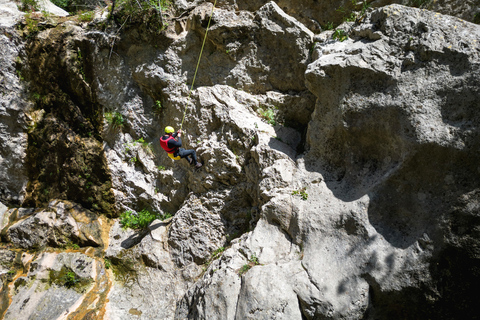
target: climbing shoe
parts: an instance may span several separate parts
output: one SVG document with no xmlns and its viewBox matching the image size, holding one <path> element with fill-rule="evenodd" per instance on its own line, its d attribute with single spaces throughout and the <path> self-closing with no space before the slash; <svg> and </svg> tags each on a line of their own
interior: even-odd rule
<svg viewBox="0 0 480 320">
<path fill-rule="evenodd" d="M 197 163 L 195 166 L 195 168 L 199 168 L 202 167 L 202 163 L 198 162 Z"/>
</svg>

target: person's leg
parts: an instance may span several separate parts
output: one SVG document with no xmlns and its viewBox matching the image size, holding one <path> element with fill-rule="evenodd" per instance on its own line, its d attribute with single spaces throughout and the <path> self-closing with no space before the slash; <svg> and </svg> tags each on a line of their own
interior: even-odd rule
<svg viewBox="0 0 480 320">
<path fill-rule="evenodd" d="M 197 159 L 195 150 L 191 149 L 192 150 L 186 150 L 182 148 L 180 148 L 178 154 L 179 154 L 181 158 L 186 158 L 188 159 L 186 160 L 190 162 L 188 158 L 190 156 L 193 161 L 193 164 L 196 165 L 197 163 Z"/>
</svg>

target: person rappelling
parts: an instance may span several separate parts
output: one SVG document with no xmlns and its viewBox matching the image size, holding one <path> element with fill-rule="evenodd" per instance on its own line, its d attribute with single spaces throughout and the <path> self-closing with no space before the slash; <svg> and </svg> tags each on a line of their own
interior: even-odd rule
<svg viewBox="0 0 480 320">
<path fill-rule="evenodd" d="M 196 168 L 202 167 L 202 163 L 198 162 L 195 150 L 192 149 L 186 150 L 180 146 L 182 146 L 181 136 L 182 132 L 182 128 L 188 108 L 188 103 L 186 103 L 184 111 L 182 121 L 180 125 L 180 128 L 176 133 L 173 127 L 169 126 L 165 127 L 165 134 L 160 139 L 160 144 L 163 149 L 167 152 L 169 157 L 174 160 L 179 160 L 183 158 L 187 159 L 190 164 Z M 207 37 L 208 32 L 217 0 L 215 0 L 213 5 L 211 14 L 208 22 L 205 34 L 196 67 L 193 78 L 191 88 L 190 86 L 189 94 L 187 99 L 189 100 L 194 87 L 194 85 L 199 66 L 204 48 Z"/>
<path fill-rule="evenodd" d="M 182 146 L 182 142 L 181 137 L 182 131 L 179 129 L 176 133 L 173 127 L 167 126 L 165 129 L 165 134 L 160 139 L 160 144 L 163 149 L 167 152 L 169 157 L 174 160 L 179 160 L 185 158 L 190 164 L 196 168 L 202 167 L 202 163 L 198 162 L 195 150 L 191 149 L 186 151 Z"/>
</svg>

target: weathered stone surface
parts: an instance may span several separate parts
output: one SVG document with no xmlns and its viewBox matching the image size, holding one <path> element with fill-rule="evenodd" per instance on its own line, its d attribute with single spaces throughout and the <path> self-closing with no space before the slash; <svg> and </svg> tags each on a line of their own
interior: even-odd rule
<svg viewBox="0 0 480 320">
<path fill-rule="evenodd" d="M 26 319 L 30 317 L 37 319 L 55 319 L 62 316 L 66 317 L 74 312 L 88 296 L 89 291 L 94 287 L 90 283 L 95 280 L 100 280 L 97 275 L 101 273 L 101 270 L 94 259 L 81 253 L 44 253 L 30 263 L 30 267 L 26 276 L 18 278 L 11 289 L 12 297 L 12 302 L 7 310 L 3 319 Z M 67 272 L 72 272 L 71 277 L 75 277 L 76 282 L 67 282 Z M 95 309 L 95 304 L 92 304 L 89 309 Z"/>
<path fill-rule="evenodd" d="M 26 249 L 33 249 L 47 246 L 60 247 L 75 243 L 81 246 L 102 246 L 101 228 L 96 216 L 89 211 L 76 204 L 66 201 L 55 200 L 50 203 L 48 208 L 44 210 L 40 210 L 23 220 L 19 221 L 7 228 L 6 235 L 8 240 L 18 247 Z"/>
<path fill-rule="evenodd" d="M 394 295 L 397 304 L 408 306 L 415 300 L 418 307 L 404 311 L 405 317 L 413 317 L 432 313 L 439 317 L 448 319 L 451 315 L 442 315 L 450 308 L 465 316 L 474 308 L 468 295 L 456 296 L 439 293 L 438 288 L 456 287 L 453 274 L 444 285 L 445 264 L 438 262 L 453 259 L 471 265 L 477 254 L 467 254 L 456 245 L 454 249 L 443 239 L 460 236 L 445 225 L 465 220 L 457 217 L 459 199 L 475 192 L 478 173 L 478 90 L 474 83 L 478 83 L 479 52 L 475 45 L 480 39 L 480 30 L 477 26 L 455 18 L 400 6 L 389 6 L 375 11 L 359 26 L 353 29 L 354 38 L 338 45 L 328 41 L 321 45 L 318 59 L 311 64 L 306 74 L 307 86 L 318 97 L 316 110 L 312 117 L 307 138 L 310 150 L 306 157 L 306 169 L 321 172 L 329 189 L 337 199 L 358 204 L 369 220 L 359 224 L 357 209 L 350 209 L 354 216 L 344 220 L 345 231 L 370 239 L 369 248 L 379 247 L 366 262 L 365 276 L 351 279 L 353 271 L 345 261 L 333 274 L 340 275 L 342 267 L 346 271 L 343 279 L 327 278 L 350 292 L 350 296 L 362 296 L 369 284 L 374 304 L 368 310 L 377 317 L 386 317 L 393 312 L 394 306 L 388 299 Z M 311 241 L 305 241 L 305 267 L 316 278 L 325 273 L 318 261 L 309 262 L 312 256 L 307 254 Z M 334 309 L 341 311 L 348 304 L 332 298 Z M 329 254 L 317 252 L 321 246 L 317 238 L 312 246 L 319 256 L 326 258 Z M 479 282 L 472 268 L 468 272 L 474 286 Z M 342 244 L 334 246 L 352 252 L 346 245 Z M 357 270 L 360 257 L 351 265 Z M 463 282 L 464 277 L 457 273 L 457 281 Z M 355 245 L 355 253 L 364 246 Z M 340 237 L 334 236 L 331 241 L 338 241 Z M 452 263 L 450 267 L 457 268 L 457 263 Z"/>
<path fill-rule="evenodd" d="M 0 26 L 3 27 L 11 27 L 17 22 L 20 20 L 24 13 L 19 10 L 17 5 L 14 1 L 8 0 L 0 0 Z"/>
<path fill-rule="evenodd" d="M 92 30 L 86 32 L 71 22 L 40 32 L 28 45 L 31 88 L 53 100 L 38 99 L 30 116 L 38 126 L 30 131 L 30 182 L 25 205 L 46 203 L 52 196 L 80 199 L 83 206 L 112 215 L 110 190 L 112 186 L 117 212 L 144 209 L 175 214 L 170 222 L 155 221 L 144 231 L 122 230 L 117 220 L 111 229 L 104 264 L 112 266 L 111 285 L 100 261 L 88 261 L 81 252 L 70 256 L 46 252 L 11 287 L 13 300 L 8 316 L 55 318 L 66 305 L 72 318 L 139 319 L 380 319 L 403 318 L 467 319 L 477 311 L 475 297 L 467 293 L 478 286 L 479 119 L 478 112 L 478 26 L 440 14 L 398 6 L 385 7 L 367 14 L 359 24 L 349 23 L 340 27 L 350 30 L 350 39 L 343 42 L 332 40 L 333 31 L 314 36 L 308 29 L 318 30 L 318 21 L 309 21 L 315 13 L 328 18 L 335 6 L 354 2 L 314 2 L 218 1 L 193 93 L 187 99 L 212 2 L 178 1 L 179 15 L 160 36 L 149 27 L 127 24 L 113 34 Z M 60 246 L 67 237 L 91 246 L 88 235 L 80 236 L 81 225 L 58 203 L 48 211 L 0 207 L 0 224 L 15 245 L 27 247 L 44 243 Z M 186 106 L 183 141 L 186 148 L 194 148 L 205 166 L 194 172 L 184 160 L 172 162 L 159 147 L 158 138 L 166 125 L 179 126 Z M 69 269 L 94 281 L 85 296 L 55 284 L 45 287 L 46 275 Z M 115 124 L 100 113 L 121 114 L 123 122 Z M 35 313 L 50 302 L 57 303 L 48 313 Z M 21 303 L 31 295 L 28 311 L 20 310 Z M 330 11 L 313 10 L 319 5 L 330 6 Z M 25 269 L 31 259 L 25 256 L 22 260 Z"/>
<path fill-rule="evenodd" d="M 2 27 L 0 38 L 0 200 L 6 204 L 19 205 L 23 201 L 25 194 L 25 189 L 27 182 L 27 175 L 25 165 L 27 142 L 27 135 L 25 131 L 27 124 L 25 113 L 28 111 L 29 104 L 26 100 L 23 78 L 22 67 L 24 57 L 20 54 L 23 49 L 23 43 L 13 28 Z M 14 19 L 19 17 L 14 13 L 7 14 Z M 10 6 L 6 4 L 2 10 L 9 10 Z M 11 27 L 11 22 L 6 24 Z M 0 15 L 0 21 L 5 21 L 3 20 Z"/>
<path fill-rule="evenodd" d="M 114 227 L 110 234 L 111 239 L 118 242 L 111 242 L 112 247 L 107 250 L 106 257 L 112 261 L 112 266 L 115 278 L 112 288 L 108 295 L 108 300 L 105 316 L 110 319 L 131 319 L 135 315 L 143 319 L 172 319 L 175 312 L 176 301 L 183 295 L 188 284 L 192 282 L 201 272 L 200 267 L 194 264 L 187 266 L 182 269 L 176 268 L 170 256 L 168 242 L 168 229 L 167 224 L 156 219 L 150 224 L 149 229 L 146 233 L 139 234 L 121 230 Z M 133 240 L 139 236 L 141 240 Z"/>
<path fill-rule="evenodd" d="M 63 16 L 61 17 L 67 16 L 70 14 L 69 13 L 61 8 L 60 8 L 48 0 L 38 0 L 39 11 L 43 11 L 58 16 Z"/>
</svg>

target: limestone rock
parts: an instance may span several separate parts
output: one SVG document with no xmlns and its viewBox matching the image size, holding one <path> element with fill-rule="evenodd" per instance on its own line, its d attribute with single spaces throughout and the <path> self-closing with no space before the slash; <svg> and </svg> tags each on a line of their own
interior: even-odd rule
<svg viewBox="0 0 480 320">
<path fill-rule="evenodd" d="M 26 276 L 18 278 L 15 282 L 12 290 L 12 302 L 6 311 L 4 319 L 15 319 L 33 317 L 37 319 L 50 319 L 82 313 L 86 315 L 89 311 L 92 315 L 99 312 L 97 302 L 104 303 L 100 295 L 101 291 L 107 289 L 108 283 L 104 277 L 105 273 L 100 264 L 94 259 L 81 253 L 44 253 L 32 261 Z M 95 301 L 88 298 L 93 292 Z"/>
<path fill-rule="evenodd" d="M 26 249 L 37 248 L 48 246 L 58 247 L 65 246 L 70 243 L 75 243 L 81 246 L 102 246 L 103 244 L 101 237 L 101 227 L 95 216 L 90 212 L 73 203 L 66 201 L 60 201 L 56 200 L 51 202 L 46 210 L 39 210 L 25 219 L 19 221 L 8 227 L 6 233 L 7 237 L 15 246 Z"/>
<path fill-rule="evenodd" d="M 27 177 L 25 165 L 27 142 L 27 135 L 25 131 L 27 124 L 26 112 L 28 111 L 30 105 L 26 98 L 23 79 L 25 75 L 22 70 L 22 65 L 24 64 L 22 52 L 23 48 L 23 43 L 17 34 L 15 30 L 7 27 L 0 27 L 2 31 L 0 38 L 0 120 L 1 125 L 0 128 L 0 200 L 6 204 L 18 205 L 22 203 L 25 195 L 25 190 L 27 183 Z M 0 10 L 9 10 L 12 4 L 16 7 L 16 4 L 8 2 Z M 16 15 L 9 13 L 9 17 L 15 18 Z"/>
<path fill-rule="evenodd" d="M 57 16 L 68 16 L 69 14 L 68 12 L 60 8 L 48 0 L 39 0 L 38 3 L 38 4 L 40 11 L 44 11 Z"/>
<path fill-rule="evenodd" d="M 11 27 L 17 22 L 20 20 L 24 13 L 19 10 L 17 5 L 14 1 L 8 0 L 1 0 L 0 3 L 0 27 Z"/>
<path fill-rule="evenodd" d="M 105 257 L 111 261 L 115 279 L 108 295 L 108 302 L 106 306 L 106 317 L 113 319 L 131 319 L 132 315 L 136 315 L 147 318 L 172 319 L 175 311 L 175 303 L 184 293 L 188 284 L 199 275 L 200 268 L 193 264 L 181 269 L 176 268 L 170 256 L 168 242 L 168 229 L 167 224 L 155 219 L 151 224 L 148 231 L 140 234 L 133 232 L 120 230 L 112 227 L 110 245 Z"/>
</svg>

